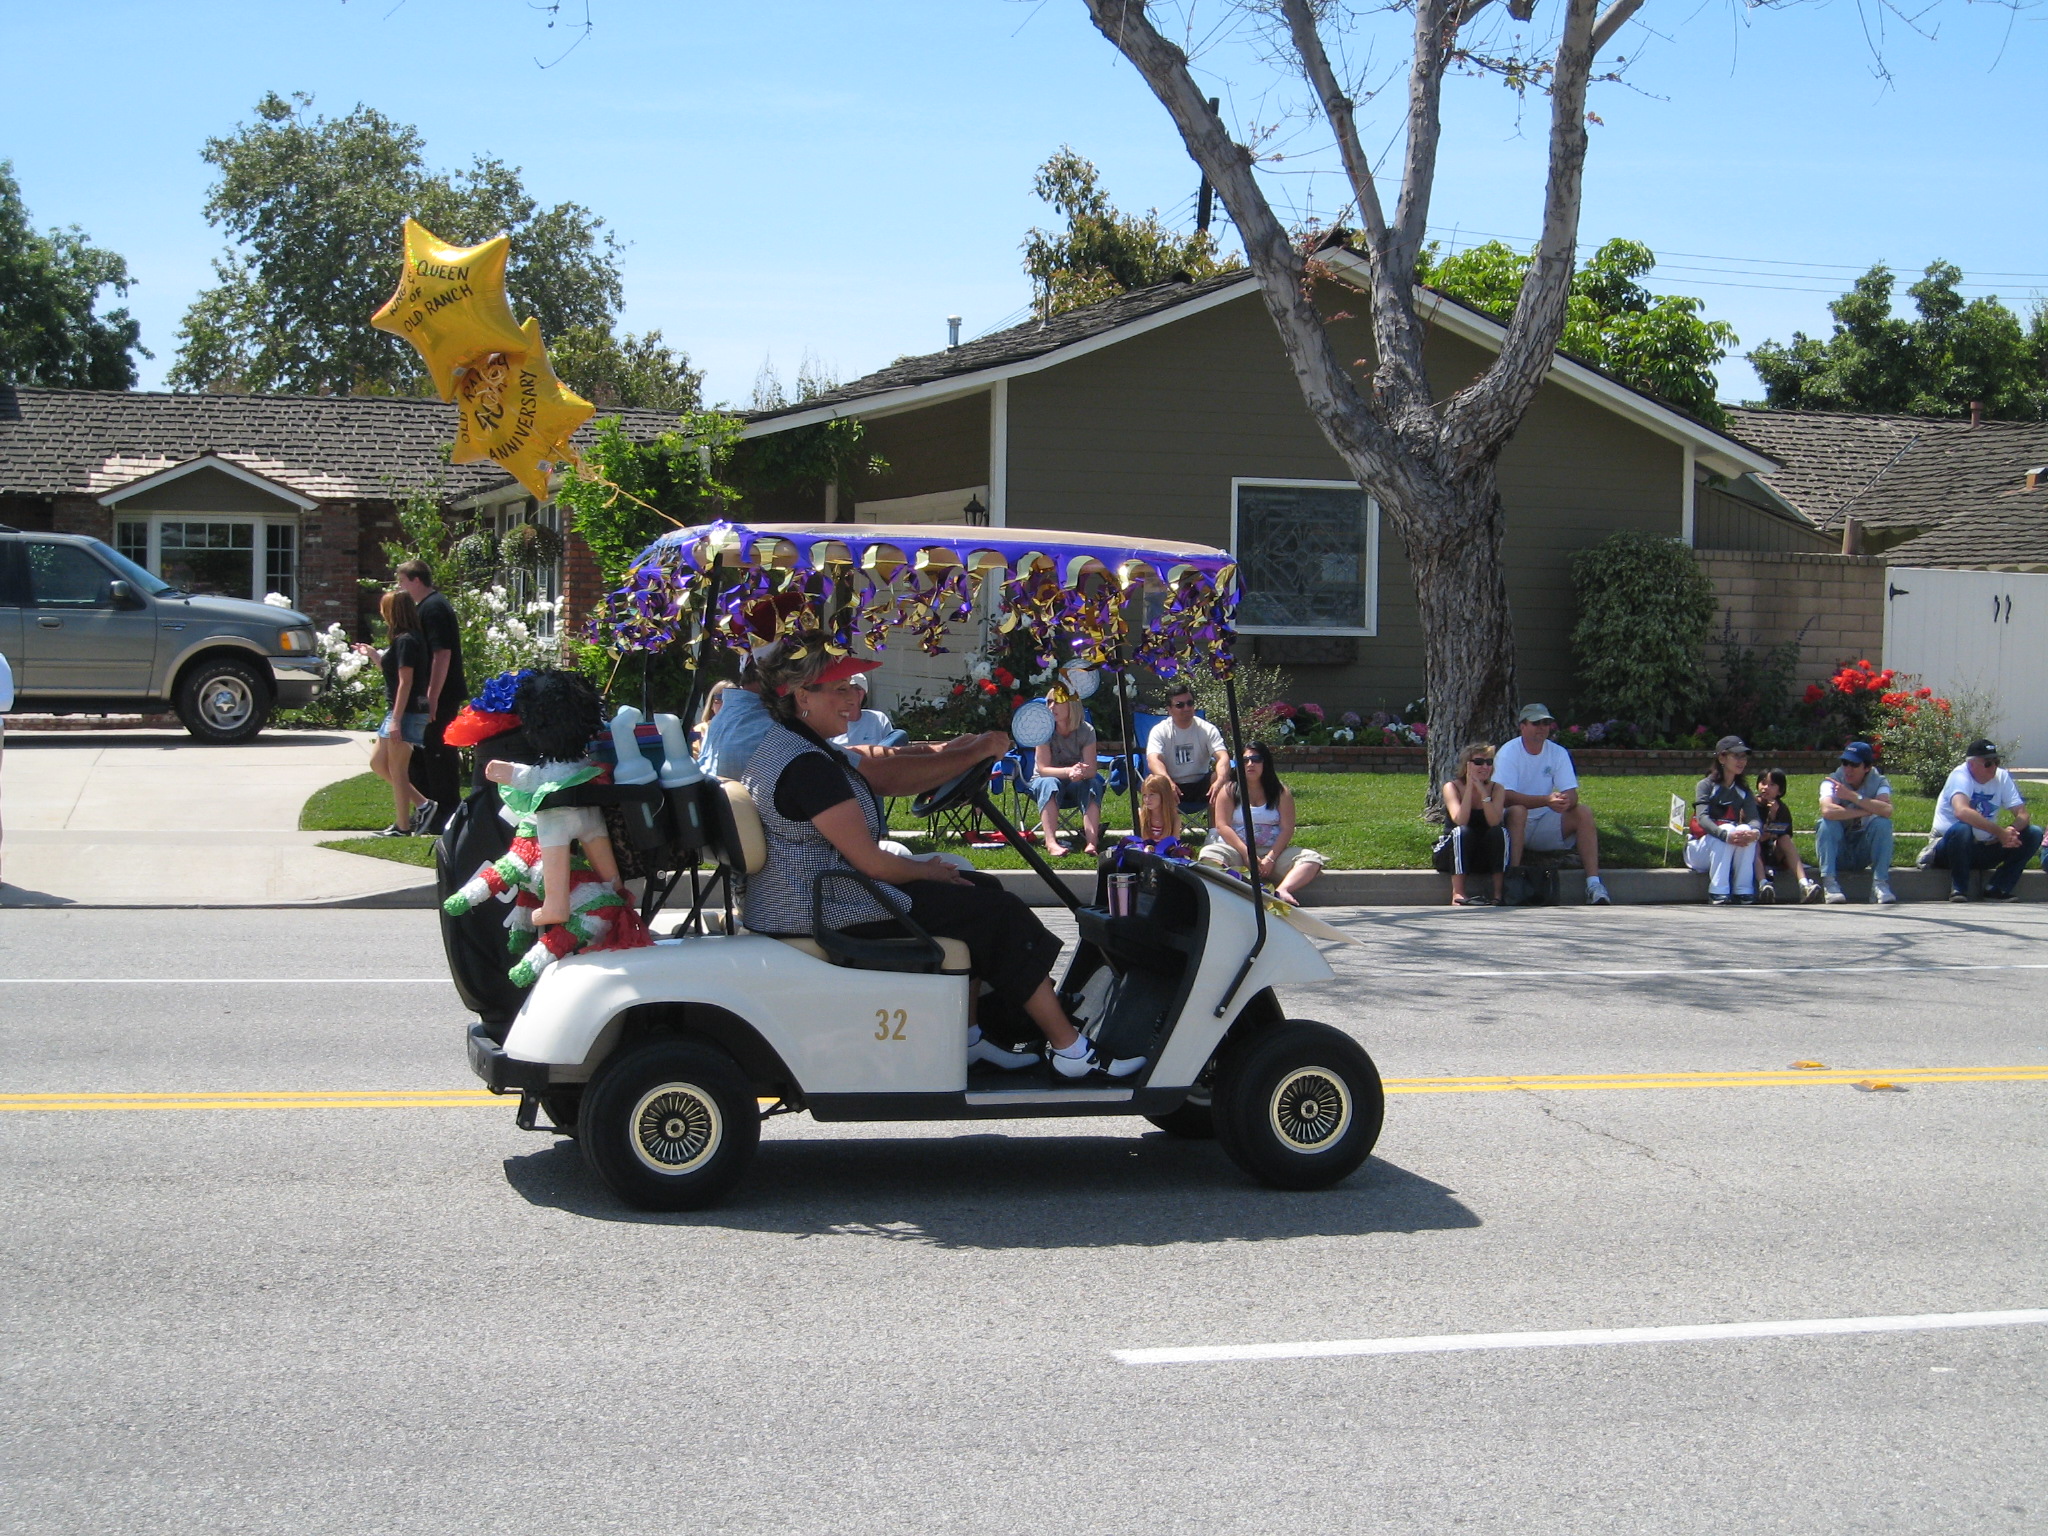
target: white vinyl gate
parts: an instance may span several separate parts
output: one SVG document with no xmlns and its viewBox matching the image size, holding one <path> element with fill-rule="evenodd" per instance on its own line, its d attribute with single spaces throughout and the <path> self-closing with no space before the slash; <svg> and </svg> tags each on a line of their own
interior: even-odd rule
<svg viewBox="0 0 2048 1536">
<path fill-rule="evenodd" d="M 2010 766 L 2048 766 L 2048 575 L 1953 569 L 1893 567 L 1889 569 L 1883 661 L 1886 667 L 1915 675 L 1941 695 L 1974 690 L 1991 695 L 2000 718 L 1994 733 Z"/>
</svg>

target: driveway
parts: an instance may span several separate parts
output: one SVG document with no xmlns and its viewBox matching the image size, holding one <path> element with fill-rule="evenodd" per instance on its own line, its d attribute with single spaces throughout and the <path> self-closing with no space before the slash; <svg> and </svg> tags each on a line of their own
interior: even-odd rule
<svg viewBox="0 0 2048 1536">
<path fill-rule="evenodd" d="M 181 730 L 137 730 L 108 732 L 10 732 L 0 773 L 0 817 L 5 817 L 4 872 L 0 905 L 169 906 L 306 905 L 377 901 L 423 884 L 421 870 L 317 847 L 338 834 L 298 831 L 299 809 L 316 789 L 367 770 L 372 736 L 361 732 L 270 732 L 243 746 L 201 746 Z"/>
</svg>

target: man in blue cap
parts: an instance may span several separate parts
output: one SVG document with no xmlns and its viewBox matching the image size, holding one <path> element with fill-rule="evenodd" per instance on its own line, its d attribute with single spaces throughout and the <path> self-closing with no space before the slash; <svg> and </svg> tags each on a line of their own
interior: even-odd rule
<svg viewBox="0 0 2048 1536">
<path fill-rule="evenodd" d="M 1868 742 L 1852 741 L 1841 750 L 1839 768 L 1820 782 L 1820 818 L 1815 836 L 1826 904 L 1842 904 L 1848 901 L 1837 876 L 1840 870 L 1872 869 L 1874 901 L 1887 906 L 1898 901 L 1889 881 L 1894 841 L 1892 788 L 1876 767 L 1875 749 Z"/>
</svg>

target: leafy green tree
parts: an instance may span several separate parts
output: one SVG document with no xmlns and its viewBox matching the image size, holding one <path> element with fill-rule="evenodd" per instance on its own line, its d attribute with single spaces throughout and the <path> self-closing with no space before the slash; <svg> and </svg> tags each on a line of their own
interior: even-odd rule
<svg viewBox="0 0 2048 1536">
<path fill-rule="evenodd" d="M 201 156 L 220 173 L 206 206 L 207 219 L 226 230 L 236 245 L 216 262 L 217 286 L 202 293 L 181 323 L 179 356 L 169 376 L 173 387 L 264 392 L 419 393 L 428 383 L 414 350 L 368 323 L 395 283 L 401 223 L 410 214 L 443 238 L 470 245 L 504 231 L 513 237 L 507 285 L 517 314 L 535 314 L 550 339 L 580 327 L 609 333 L 622 296 L 615 241 L 592 211 L 570 201 L 543 209 L 524 189 L 519 170 L 483 156 L 452 174 L 427 169 L 419 132 L 361 104 L 341 119 L 311 115 L 312 97 L 268 94 L 256 105 L 255 118 L 231 135 L 208 140 Z"/>
<path fill-rule="evenodd" d="M 1041 314 L 1056 314 L 1169 280 L 1179 271 L 1197 279 L 1244 268 L 1239 257 L 1219 257 L 1214 239 L 1204 230 L 1184 236 L 1160 224 L 1156 209 L 1139 216 L 1117 211 L 1100 187 L 1097 167 L 1064 145 L 1036 172 L 1034 192 L 1068 221 L 1063 232 L 1032 228 L 1023 246 L 1025 271 L 1031 277 Z"/>
<path fill-rule="evenodd" d="M 1575 272 L 1570 286 L 1560 350 L 1718 426 L 1725 420 L 1716 398 L 1715 367 L 1739 341 L 1727 322 L 1702 318 L 1703 300 L 1652 293 L 1638 282 L 1655 268 L 1656 256 L 1640 242 L 1612 238 Z M 1498 240 L 1444 258 L 1430 248 L 1418 263 L 1418 280 L 1505 321 L 1512 317 L 1530 260 Z"/>
<path fill-rule="evenodd" d="M 1836 325 L 1826 341 L 1795 332 L 1790 345 L 1767 341 L 1747 355 L 1766 388 L 1766 404 L 1774 408 L 1939 416 L 1962 415 L 1977 401 L 1994 419 L 2039 419 L 2048 414 L 2048 306 L 2037 305 L 2027 325 L 1995 296 L 1966 301 L 1955 291 L 1964 274 L 1952 264 L 1936 260 L 1908 290 L 1919 316 L 1917 320 L 1893 315 L 1894 274 L 1884 264 L 1875 265 L 1829 306 Z"/>
<path fill-rule="evenodd" d="M 16 383 L 55 387 L 123 390 L 133 388 L 137 376 L 133 353 L 152 355 L 139 346 L 139 325 L 124 308 L 96 314 L 102 288 L 125 296 L 132 282 L 121 255 L 93 246 L 85 232 L 75 227 L 38 233 L 32 225 L 10 162 L 0 159 L 0 377 Z"/>
<path fill-rule="evenodd" d="M 703 371 L 691 368 L 688 355 L 665 346 L 659 329 L 640 335 L 615 336 L 609 329 L 593 326 L 573 326 L 548 341 L 549 361 L 563 381 L 601 409 L 634 408 L 671 411 L 679 417 L 700 408 Z"/>
</svg>

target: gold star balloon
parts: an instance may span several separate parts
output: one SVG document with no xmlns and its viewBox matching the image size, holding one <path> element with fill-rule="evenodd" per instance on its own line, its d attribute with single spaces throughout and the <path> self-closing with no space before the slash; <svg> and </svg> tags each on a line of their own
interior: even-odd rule
<svg viewBox="0 0 2048 1536">
<path fill-rule="evenodd" d="M 472 360 L 457 383 L 458 437 L 451 462 L 466 463 L 489 459 L 497 463 L 539 499 L 548 499 L 550 474 L 575 456 L 569 441 L 575 430 L 594 414 L 594 406 L 564 386 L 549 366 L 537 319 L 529 318 L 521 329 L 517 352 L 492 352 Z"/>
<path fill-rule="evenodd" d="M 412 344 L 421 354 L 443 399 L 453 401 L 462 368 L 495 352 L 516 360 L 528 345 L 513 315 L 504 288 L 510 240 L 504 235 L 471 247 L 450 246 L 410 217 L 404 223 L 404 261 L 397 291 L 371 318 L 371 324 Z"/>
</svg>

